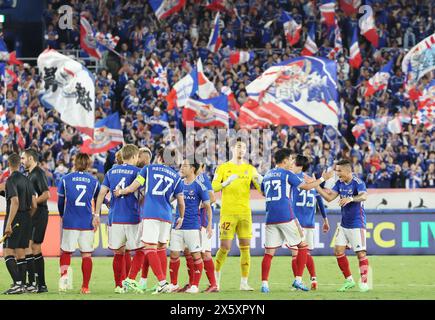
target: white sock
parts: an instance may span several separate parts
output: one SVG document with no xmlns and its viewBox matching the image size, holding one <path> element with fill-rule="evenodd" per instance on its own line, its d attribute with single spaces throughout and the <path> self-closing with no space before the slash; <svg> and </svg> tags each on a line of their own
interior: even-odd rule
<svg viewBox="0 0 435 320">
<path fill-rule="evenodd" d="M 147 283 L 147 278 L 141 278 L 140 281 L 141 286 L 142 285 L 146 285 Z"/>
<path fill-rule="evenodd" d="M 302 282 L 302 277 L 300 276 L 296 276 L 295 279 L 297 282 Z"/>
<path fill-rule="evenodd" d="M 263 280 L 262 283 L 263 286 L 268 287 L 268 281 L 266 280 L 267 281 Z"/>
<path fill-rule="evenodd" d="M 316 277 L 311 277 L 311 281 L 316 281 Z"/>
<path fill-rule="evenodd" d="M 346 280 L 353 281 L 353 278 L 351 274 L 350 276 L 346 278 Z"/>
<path fill-rule="evenodd" d="M 241 280 L 241 284 L 243 284 L 247 285 L 248 283 L 248 278 L 244 277 L 242 277 Z"/>
</svg>

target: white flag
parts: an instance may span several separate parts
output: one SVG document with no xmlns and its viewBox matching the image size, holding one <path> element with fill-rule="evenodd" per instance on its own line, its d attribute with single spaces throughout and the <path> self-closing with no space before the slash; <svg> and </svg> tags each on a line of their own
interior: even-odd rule
<svg viewBox="0 0 435 320">
<path fill-rule="evenodd" d="M 40 101 L 44 106 L 53 108 L 60 113 L 62 121 L 84 133 L 92 137 L 95 123 L 95 85 L 93 75 L 80 63 L 52 49 L 47 49 L 39 55 L 37 62 L 40 74 L 42 75 L 44 89 L 40 96 Z"/>
</svg>

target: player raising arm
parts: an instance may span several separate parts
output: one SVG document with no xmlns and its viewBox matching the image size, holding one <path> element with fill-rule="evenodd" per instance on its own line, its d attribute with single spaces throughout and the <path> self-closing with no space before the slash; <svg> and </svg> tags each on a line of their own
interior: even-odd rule
<svg viewBox="0 0 435 320">
<path fill-rule="evenodd" d="M 339 160 L 336 165 L 336 172 L 339 179 L 329 193 L 320 187 L 316 188 L 320 195 L 326 200 L 330 202 L 340 196 L 339 204 L 341 208 L 342 218 L 341 223 L 337 230 L 335 237 L 335 249 L 334 249 L 338 264 L 346 280 L 344 284 L 338 291 L 342 292 L 353 288 L 355 285 L 349 266 L 348 260 L 345 254 L 346 246 L 351 246 L 359 259 L 359 266 L 361 278 L 360 285 L 360 291 L 365 292 L 369 290 L 367 282 L 368 270 L 369 263 L 366 254 L 366 217 L 364 207 L 362 202 L 367 200 L 367 192 L 365 183 L 354 175 L 353 175 L 350 161 L 346 160 Z"/>
<path fill-rule="evenodd" d="M 177 203 L 179 212 L 179 217 L 176 223 L 176 229 L 180 228 L 183 222 L 185 207 L 183 192 L 183 185 L 180 177 L 178 173 L 170 167 L 164 164 L 164 149 L 160 149 L 157 158 L 157 164 L 153 164 L 143 167 L 136 179 L 126 188 L 116 190 L 114 194 L 118 197 L 132 193 L 139 189 L 141 186 L 145 185 L 145 198 L 141 213 L 142 222 L 139 231 L 141 235 L 141 240 L 145 246 L 145 250 L 138 250 L 133 260 L 131 269 L 127 279 L 123 282 L 123 286 L 138 292 L 142 291 L 135 279 L 138 273 L 142 267 L 145 259 L 147 259 L 151 268 L 159 281 L 159 285 L 154 294 L 164 293 L 169 291 L 169 285 L 166 279 L 167 260 L 166 253 L 166 246 L 170 235 L 172 215 L 171 199 L 173 196 L 177 199 Z"/>
</svg>

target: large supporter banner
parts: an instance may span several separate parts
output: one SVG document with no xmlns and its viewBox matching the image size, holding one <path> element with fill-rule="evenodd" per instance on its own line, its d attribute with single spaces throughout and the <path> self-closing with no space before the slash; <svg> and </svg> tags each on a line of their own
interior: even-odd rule
<svg viewBox="0 0 435 320">
<path fill-rule="evenodd" d="M 391 214 L 367 214 L 367 246 L 369 255 L 435 255 L 435 212 L 431 213 L 415 213 L 407 214 L 398 212 Z M 341 219 L 341 214 L 330 214 L 329 219 L 331 230 L 325 234 L 321 232 L 321 217 L 316 217 L 315 238 L 315 248 L 312 255 L 333 255 L 334 237 L 337 226 Z M 59 256 L 61 232 L 60 216 L 50 215 L 46 237 L 42 249 L 45 256 Z M 255 212 L 253 216 L 253 236 L 251 242 L 251 254 L 259 256 L 264 254 L 265 220 L 264 212 Z M 94 256 L 113 256 L 112 252 L 108 248 L 108 239 L 107 216 L 102 216 L 102 224 L 95 237 L 94 248 L 95 248 Z M 212 240 L 213 255 L 219 246 L 218 229 L 219 214 L 214 215 L 214 234 Z M 277 251 L 277 255 L 290 255 L 289 249 L 283 248 Z M 239 251 L 235 240 L 230 255 L 237 255 Z M 4 222 L 1 216 L 0 225 L 2 231 Z M 78 250 L 74 255 L 79 255 Z M 349 249 L 349 253 L 354 252 Z"/>
</svg>

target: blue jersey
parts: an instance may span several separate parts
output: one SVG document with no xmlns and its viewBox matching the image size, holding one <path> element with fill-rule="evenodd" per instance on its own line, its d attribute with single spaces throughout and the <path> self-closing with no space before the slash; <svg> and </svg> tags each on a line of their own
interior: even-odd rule
<svg viewBox="0 0 435 320">
<path fill-rule="evenodd" d="M 305 190 L 297 188 L 292 188 L 292 200 L 293 210 L 301 226 L 305 228 L 315 228 L 315 215 L 317 206 L 325 219 L 326 215 L 322 198 L 315 189 L 309 190 Z M 304 175 L 302 172 L 296 175 L 302 180 Z"/>
<path fill-rule="evenodd" d="M 141 214 L 141 219 L 154 219 L 169 222 L 171 222 L 172 215 L 171 198 L 179 194 L 183 194 L 183 184 L 179 175 L 175 170 L 167 166 L 158 164 L 152 164 L 142 168 L 136 179 L 141 185 L 145 185 L 145 196 Z"/>
<path fill-rule="evenodd" d="M 280 168 L 275 168 L 268 171 L 264 177 L 261 185 L 261 189 L 265 196 L 266 200 L 266 224 L 273 224 L 289 222 L 295 218 L 292 206 L 292 188 L 296 188 L 302 184 L 303 182 L 297 175 L 290 171 Z"/>
<path fill-rule="evenodd" d="M 366 228 L 366 216 L 363 204 L 362 202 L 352 202 L 341 208 L 342 217 L 341 224 L 342 227 L 351 229 L 352 228 Z M 362 180 L 355 176 L 353 176 L 352 181 L 348 184 L 339 180 L 335 184 L 332 190 L 339 194 L 340 198 L 353 197 L 357 195 L 362 192 L 367 192 L 366 185 Z"/>
<path fill-rule="evenodd" d="M 111 200 L 109 214 L 108 225 L 117 224 L 136 224 L 140 222 L 140 217 L 138 209 L 138 199 L 136 194 L 131 194 L 119 197 L 115 197 L 113 193 L 117 189 L 122 189 L 130 185 L 135 180 L 140 169 L 132 165 L 126 164 L 116 165 L 106 173 L 103 183 L 111 192 Z"/>
<path fill-rule="evenodd" d="M 64 176 L 60 181 L 58 187 L 58 205 L 59 211 L 63 218 L 62 223 L 63 229 L 86 230 L 93 230 L 92 221 L 93 215 L 93 201 L 97 198 L 100 188 L 98 180 L 88 173 L 82 172 L 73 172 Z"/>
<path fill-rule="evenodd" d="M 197 179 L 200 183 L 204 185 L 204 186 L 208 192 L 214 192 L 209 178 L 208 177 L 206 173 L 203 173 L 197 177 Z M 205 208 L 201 208 L 200 210 L 201 222 L 201 226 L 203 227 L 207 227 L 208 225 L 208 220 L 207 211 Z M 212 208 L 212 214 L 213 212 L 213 206 Z"/>
<path fill-rule="evenodd" d="M 183 182 L 183 189 L 185 205 L 185 213 L 182 225 L 180 229 L 187 230 L 199 230 L 201 226 L 200 206 L 201 202 L 209 202 L 209 197 L 208 192 L 204 185 L 195 179 L 192 183 L 188 184 L 185 182 Z M 179 217 L 179 212 L 177 208 L 177 210 L 174 225 L 175 229 L 176 222 Z"/>
</svg>

